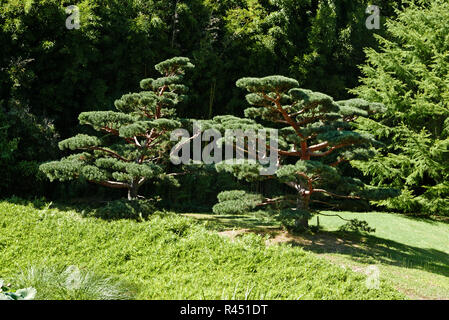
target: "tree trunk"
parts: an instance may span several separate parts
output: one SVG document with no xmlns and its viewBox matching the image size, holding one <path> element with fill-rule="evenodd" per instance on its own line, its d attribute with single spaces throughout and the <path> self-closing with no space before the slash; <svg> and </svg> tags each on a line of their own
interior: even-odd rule
<svg viewBox="0 0 449 320">
<path fill-rule="evenodd" d="M 286 182 L 287 185 L 293 188 L 298 192 L 298 196 L 296 205 L 296 209 L 299 210 L 303 210 L 308 211 L 309 209 L 309 201 L 310 195 L 306 195 L 306 188 L 305 188 L 298 183 L 294 182 Z M 306 215 L 305 217 L 297 218 L 294 220 L 296 230 L 297 229 L 304 230 L 309 228 L 308 219 L 309 221 L 309 219 Z"/>
<path fill-rule="evenodd" d="M 138 183 L 137 183 L 133 181 L 130 186 L 128 190 L 128 200 L 136 200 L 138 197 L 138 193 L 139 187 Z"/>
<path fill-rule="evenodd" d="M 176 35 L 177 33 L 177 25 L 179 21 L 178 18 L 178 4 L 179 0 L 176 0 L 174 6 L 174 10 L 172 28 L 172 32 L 171 47 L 174 48 Z"/>
<path fill-rule="evenodd" d="M 298 229 L 304 230 L 309 228 L 309 224 L 308 223 L 309 217 L 307 216 L 303 216 L 303 217 L 295 219 L 295 227 Z M 300 196 L 297 200 L 297 207 L 296 205 L 297 210 L 308 210 L 308 204 L 306 203 L 306 199 L 302 196 Z"/>
</svg>

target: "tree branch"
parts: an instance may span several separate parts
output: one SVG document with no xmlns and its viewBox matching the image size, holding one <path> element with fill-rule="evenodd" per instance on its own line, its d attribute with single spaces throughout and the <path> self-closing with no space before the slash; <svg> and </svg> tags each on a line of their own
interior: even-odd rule
<svg viewBox="0 0 449 320">
<path fill-rule="evenodd" d="M 107 127 L 101 127 L 101 130 L 105 131 L 112 134 L 116 136 L 119 136 L 119 132 L 118 130 Z M 127 138 L 123 138 L 127 143 L 132 144 L 136 146 L 139 146 L 132 140 L 134 139 Z"/>
<path fill-rule="evenodd" d="M 337 167 L 340 163 L 345 162 L 346 162 L 350 161 L 344 158 L 342 158 L 337 161 L 331 164 L 330 165 L 330 166 L 335 167 Z"/>
<path fill-rule="evenodd" d="M 312 152 L 321 150 L 327 147 L 328 147 L 329 143 L 327 140 L 326 142 L 325 142 L 311 146 L 308 149 L 309 152 Z"/>
<path fill-rule="evenodd" d="M 278 93 L 278 98 L 276 99 L 271 98 L 264 93 L 263 94 L 264 98 L 275 103 L 276 106 L 278 111 L 280 112 L 289 125 L 293 127 L 298 136 L 304 139 L 304 137 L 301 133 L 297 124 L 288 114 L 282 107 L 282 106 L 280 103 L 280 96 Z"/>
<path fill-rule="evenodd" d="M 352 199 L 359 200 L 363 198 L 356 196 L 346 196 L 335 194 L 326 190 L 322 189 L 314 189 L 314 192 L 323 193 L 325 193 L 331 196 L 346 199 Z"/>
<path fill-rule="evenodd" d="M 352 143 L 347 143 L 345 144 L 341 144 L 331 147 L 328 151 L 319 153 L 310 153 L 310 156 L 317 157 L 322 157 L 326 156 L 330 154 L 334 151 L 338 149 L 353 145 Z"/>
<path fill-rule="evenodd" d="M 110 154 L 116 158 L 125 162 L 129 162 L 129 160 L 110 150 L 105 149 L 100 147 L 90 147 L 88 148 L 80 148 L 80 150 L 96 150 L 104 152 Z"/>
<path fill-rule="evenodd" d="M 127 189 L 130 187 L 129 184 L 122 182 L 107 181 L 103 181 L 99 182 L 100 181 L 95 181 L 87 180 L 92 183 L 93 183 L 107 187 L 118 189 Z"/>
</svg>

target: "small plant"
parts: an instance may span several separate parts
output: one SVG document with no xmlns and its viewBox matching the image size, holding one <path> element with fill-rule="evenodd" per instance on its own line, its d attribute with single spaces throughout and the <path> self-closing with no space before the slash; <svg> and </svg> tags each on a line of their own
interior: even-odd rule
<svg viewBox="0 0 449 320">
<path fill-rule="evenodd" d="M 157 211 L 157 203 L 161 199 L 149 199 L 147 200 L 118 200 L 109 202 L 104 206 L 95 210 L 93 214 L 95 217 L 112 220 L 131 219 L 141 221 L 145 220 L 155 212 Z"/>
<path fill-rule="evenodd" d="M 370 227 L 366 221 L 355 219 L 351 219 L 353 220 L 350 220 L 345 224 L 339 227 L 339 231 L 346 232 L 360 232 L 373 233 L 377 230 L 374 228 Z"/>
<path fill-rule="evenodd" d="M 89 271 L 80 270 L 77 266 L 70 266 L 64 269 L 49 267 L 39 268 L 31 267 L 19 274 L 16 280 L 18 284 L 25 286 L 32 286 L 39 289 L 39 294 L 38 299 L 51 300 L 123 300 L 132 299 L 133 295 L 131 289 L 122 282 L 109 277 L 105 277 Z"/>
<path fill-rule="evenodd" d="M 0 279 L 0 300 L 33 300 L 37 292 L 36 288 L 31 287 L 17 290 L 16 292 L 11 292 L 10 285 L 5 285 L 3 280 Z"/>
</svg>

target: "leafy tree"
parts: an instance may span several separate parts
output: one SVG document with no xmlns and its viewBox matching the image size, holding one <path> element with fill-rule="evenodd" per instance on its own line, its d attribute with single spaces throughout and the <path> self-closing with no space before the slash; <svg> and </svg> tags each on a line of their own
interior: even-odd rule
<svg viewBox="0 0 449 320">
<path fill-rule="evenodd" d="M 149 78 L 141 81 L 140 85 L 145 91 L 123 95 L 114 105 L 119 112 L 107 111 L 84 112 L 79 115 L 80 124 L 90 125 L 93 129 L 106 135 L 100 137 L 81 134 L 58 143 L 60 149 L 79 150 L 84 152 L 71 155 L 59 161 L 50 162 L 40 166 L 41 170 L 52 180 L 65 181 L 80 178 L 109 188 L 128 189 L 128 200 L 137 199 L 139 188 L 146 182 L 153 179 L 166 179 L 175 180 L 173 176 L 164 174 L 164 166 L 167 162 L 167 151 L 170 146 L 169 133 L 173 129 L 181 127 L 181 123 L 175 119 L 175 111 L 173 107 L 184 98 L 188 88 L 181 83 L 185 72 L 193 67 L 188 58 L 176 57 L 157 64 L 154 68 L 164 76 L 156 79 Z"/>
<path fill-rule="evenodd" d="M 15 105 L 10 105 L 7 113 L 0 103 L 0 193 L 2 196 L 21 195 L 43 195 L 47 191 L 49 186 L 45 178 L 39 171 L 39 166 L 42 162 L 57 156 L 57 137 L 53 125 L 44 119 L 40 119 L 32 115 L 27 108 L 16 101 Z M 29 181 L 33 181 L 32 185 Z"/>
<path fill-rule="evenodd" d="M 329 198 L 335 197 L 343 199 L 381 199 L 395 195 L 395 191 L 390 189 L 374 188 L 368 186 L 358 179 L 342 175 L 339 169 L 340 163 L 356 160 L 367 160 L 373 155 L 368 148 L 377 142 L 370 135 L 354 131 L 351 122 L 358 117 L 366 117 L 383 109 L 382 105 L 357 99 L 335 102 L 331 97 L 321 93 L 299 88 L 296 80 L 280 76 L 271 76 L 262 78 L 243 78 L 237 81 L 237 86 L 246 89 L 249 93 L 246 98 L 251 107 L 244 111 L 247 118 L 258 118 L 266 123 L 272 123 L 273 127 L 279 129 L 279 147 L 269 144 L 270 153 L 278 152 L 277 168 L 274 174 L 268 177 L 259 175 L 260 165 L 251 161 L 241 164 L 226 160 L 216 165 L 218 170 L 230 172 L 238 178 L 250 181 L 256 179 L 274 179 L 292 188 L 296 193 L 280 195 L 274 198 L 266 198 L 257 194 L 249 194 L 244 191 L 227 191 L 219 195 L 219 202 L 214 208 L 215 213 L 240 213 L 267 205 L 280 211 L 279 218 L 288 225 L 293 222 L 294 227 L 303 229 L 308 227 L 308 221 L 314 211 L 311 207 L 312 202 L 327 203 Z M 207 125 L 222 129 L 231 128 L 253 129 L 264 128 L 253 120 L 228 117 L 215 117 L 213 122 L 204 122 L 203 126 Z M 248 155 L 252 151 L 247 143 L 245 150 Z"/>
<path fill-rule="evenodd" d="M 391 185 L 402 189 L 402 194 L 399 198 L 383 200 L 378 203 L 388 208 L 408 212 L 420 212 L 426 214 L 434 214 L 449 215 L 449 81 L 449 2 L 436 0 L 411 2 L 408 7 L 398 12 L 398 18 L 387 22 L 387 33 L 385 37 L 377 36 L 380 50 L 366 49 L 367 61 L 361 68 L 363 75 L 360 86 L 352 91 L 360 97 L 385 104 L 386 112 L 378 115 L 378 121 L 364 119 L 358 123 L 360 129 L 373 134 L 386 143 L 384 147 L 379 149 L 376 156 L 363 163 L 356 163 L 357 167 L 372 179 L 373 183 L 379 186 Z"/>
<path fill-rule="evenodd" d="M 365 11 L 369 1 L 335 0 L 318 1 L 314 0 L 73 0 L 36 0 L 31 1 L 7 0 L 0 2 L 0 98 L 7 113 L 11 111 L 9 106 L 17 100 L 32 114 L 39 118 L 50 119 L 61 138 L 70 137 L 80 129 L 76 120 L 81 111 L 108 110 L 114 101 L 126 92 L 135 92 L 139 79 L 157 76 L 151 66 L 171 56 L 188 56 L 196 66 L 187 85 L 191 88 L 189 103 L 180 103 L 177 107 L 177 114 L 183 117 L 207 119 L 219 114 L 243 115 L 242 92 L 233 86 L 235 81 L 248 73 L 260 77 L 271 74 L 282 74 L 298 79 L 300 85 L 316 91 L 325 92 L 338 99 L 348 98 L 345 88 L 355 86 L 360 72 L 355 66 L 364 60 L 362 48 L 375 45 L 372 34 L 384 31 L 365 30 Z M 69 5 L 76 5 L 80 8 L 81 29 L 67 30 L 64 22 L 68 18 L 64 8 Z M 378 0 L 382 17 L 391 16 L 390 8 L 400 1 Z M 57 158 L 36 147 L 35 151 L 40 162 Z M 22 188 L 20 194 L 29 194 L 34 191 Z"/>
<path fill-rule="evenodd" d="M 286 74 L 299 80 L 301 85 L 340 98 L 347 95 L 345 88 L 353 88 L 360 73 L 355 65 L 363 62 L 363 46 L 374 46 L 372 33 L 381 31 L 366 30 L 365 23 L 368 1 L 336 0 L 321 1 L 303 0 L 128 0 L 36 0 L 30 1 L 6 0 L 0 2 L 0 40 L 3 45 L 0 51 L 0 68 L 6 72 L 0 73 L 0 99 L 8 100 L 12 89 L 18 89 L 25 100 L 34 102 L 30 106 L 33 114 L 53 119 L 58 132 L 64 137 L 70 136 L 76 128 L 75 117 L 89 105 L 104 110 L 125 92 L 134 91 L 137 80 L 152 76 L 150 66 L 170 56 L 181 55 L 191 57 L 197 68 L 192 75 L 192 102 L 196 108 L 180 105 L 179 114 L 205 118 L 211 114 L 240 114 L 242 110 L 239 104 L 241 93 L 237 90 L 228 90 L 237 79 L 250 72 L 257 76 L 272 74 Z M 65 9 L 69 5 L 78 5 L 81 22 L 79 30 L 66 30 L 65 23 L 67 16 Z M 26 77 L 11 79 L 15 61 L 20 59 L 33 61 L 26 66 Z M 390 15 L 389 9 L 399 1 L 379 0 L 382 10 L 382 17 Z M 218 76 L 226 73 L 226 78 Z"/>
<path fill-rule="evenodd" d="M 248 74 L 260 77 L 272 74 L 281 74 L 297 79 L 301 86 L 315 91 L 324 92 L 338 99 L 346 99 L 350 97 L 346 89 L 357 85 L 357 80 L 360 75 L 357 65 L 364 62 L 363 48 L 376 46 L 373 34 L 385 32 L 383 27 L 379 30 L 367 30 L 365 23 L 367 18 L 366 9 L 371 1 L 335 0 L 318 1 L 306 0 L 240 0 L 228 1 L 208 0 L 207 4 L 211 9 L 211 20 L 215 29 L 210 42 L 204 41 L 209 47 L 192 52 L 199 69 L 205 68 L 206 78 L 202 77 L 204 72 L 198 73 L 199 81 L 195 83 L 194 91 L 201 95 L 198 99 L 198 104 L 203 105 L 205 101 L 215 101 L 212 105 L 213 115 L 222 114 L 243 115 L 241 102 L 242 94 L 239 90 L 229 90 L 236 80 Z M 393 15 L 392 8 L 402 1 L 380 0 L 375 3 L 381 7 L 381 20 Z M 211 67 L 215 74 L 227 74 L 226 79 L 217 79 L 216 83 L 209 80 L 214 78 Z M 207 62 L 214 62 L 209 65 L 204 66 L 196 59 Z M 235 52 L 240 52 L 236 57 Z"/>
<path fill-rule="evenodd" d="M 46 116 L 54 121 L 57 131 L 64 137 L 71 136 L 76 129 L 76 116 L 83 111 L 92 111 L 91 105 L 100 110 L 107 110 L 108 106 L 124 93 L 135 90 L 139 79 L 153 76 L 151 66 L 168 57 L 178 55 L 171 50 L 169 36 L 171 24 L 166 23 L 170 17 L 164 15 L 168 6 L 164 1 L 108 0 L 40 0 L 26 1 L 8 0 L 0 2 L 0 17 L 2 48 L 0 52 L 0 69 L 4 70 L 0 75 L 0 99 L 9 100 L 13 90 L 19 91 L 22 99 L 30 107 L 30 111 L 37 116 Z M 78 5 L 80 12 L 80 29 L 67 30 L 65 22 L 68 16 L 64 9 L 70 5 Z M 25 67 L 26 71 L 19 79 L 16 75 L 17 60 L 30 61 Z"/>
</svg>

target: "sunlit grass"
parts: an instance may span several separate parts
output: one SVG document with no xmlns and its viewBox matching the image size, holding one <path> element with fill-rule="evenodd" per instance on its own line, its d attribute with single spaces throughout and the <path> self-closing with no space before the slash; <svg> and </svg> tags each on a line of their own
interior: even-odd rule
<svg viewBox="0 0 449 320">
<path fill-rule="evenodd" d="M 76 266 L 80 271 L 90 273 L 103 279 L 119 280 L 136 288 L 134 297 L 138 299 L 356 299 L 395 299 L 404 297 L 389 286 L 387 282 L 382 282 L 380 289 L 368 289 L 365 283 L 367 277 L 334 265 L 299 248 L 286 245 L 267 247 L 262 236 L 247 235 L 233 241 L 207 229 L 192 219 L 177 215 L 155 216 L 148 221 L 140 222 L 124 220 L 116 221 L 106 221 L 95 218 L 84 218 L 74 211 L 62 211 L 45 207 L 39 208 L 5 202 L 0 204 L 0 276 L 15 285 L 15 279 L 22 285 L 36 285 L 38 290 L 49 292 L 48 281 L 42 281 L 43 276 L 23 276 L 32 265 L 53 270 L 63 270 L 70 266 Z M 55 297 L 63 299 L 83 298 L 66 292 Z M 58 273 L 52 271 L 50 276 L 59 279 Z"/>
<path fill-rule="evenodd" d="M 449 223 L 427 219 L 422 219 L 396 214 L 377 212 L 364 213 L 344 212 L 323 212 L 324 214 L 333 215 L 337 214 L 346 219 L 357 219 L 366 221 L 377 230 L 370 234 L 341 233 L 337 230 L 346 222 L 337 217 L 319 216 L 321 231 L 315 234 L 306 234 L 291 236 L 284 236 L 281 240 L 277 234 L 282 233 L 278 223 L 266 219 L 261 219 L 251 214 L 240 216 L 220 216 L 204 214 L 189 214 L 188 216 L 204 221 L 210 229 L 220 231 L 244 229 L 248 232 L 255 232 L 268 235 L 277 242 L 288 242 L 327 259 L 338 265 L 347 267 L 363 274 L 368 266 L 375 265 L 379 268 L 381 278 L 388 280 L 398 289 L 412 298 L 433 299 L 449 299 Z M 312 226 L 317 226 L 317 216 L 309 220 Z"/>
</svg>

